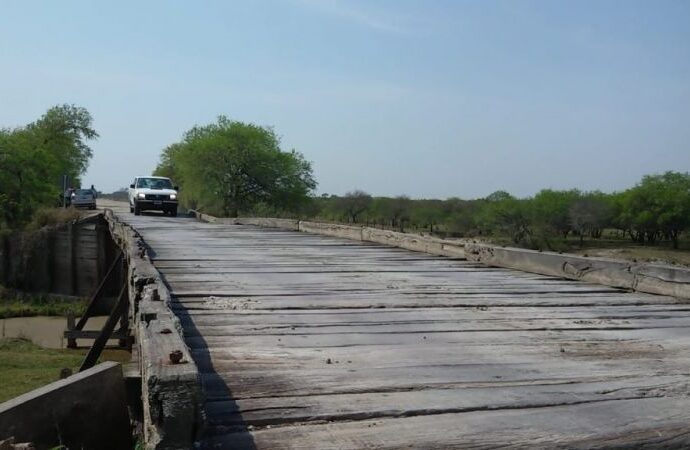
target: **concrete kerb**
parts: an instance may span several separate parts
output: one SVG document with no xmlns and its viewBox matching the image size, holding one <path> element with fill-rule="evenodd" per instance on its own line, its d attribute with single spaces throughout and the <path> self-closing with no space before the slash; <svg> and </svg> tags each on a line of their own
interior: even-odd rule
<svg viewBox="0 0 690 450">
<path fill-rule="evenodd" d="M 113 362 L 105 362 L 89 369 L 37 389 L 0 404 L 0 440 L 11 437 L 20 442 L 31 442 L 38 448 L 53 448 L 61 443 L 66 448 L 117 450 L 132 447 L 131 432 L 121 365 Z"/>
<path fill-rule="evenodd" d="M 630 262 L 628 261 L 588 257 L 505 247 L 499 247 L 477 243 L 465 245 L 465 253 L 468 260 L 479 262 L 491 266 L 509 268 L 529 272 L 575 280 L 579 280 L 647 293 L 690 299 L 690 270 L 671 266 Z"/>
<path fill-rule="evenodd" d="M 329 236 L 343 238 L 352 240 L 363 241 L 363 227 L 328 223 L 303 221 L 299 221 L 298 226 L 298 231 L 309 233 Z"/>
<path fill-rule="evenodd" d="M 295 231 L 299 231 L 299 221 L 292 219 L 266 218 L 237 218 L 235 219 L 221 219 L 224 220 L 232 220 L 234 224 L 259 226 L 261 227 L 276 228 Z"/>
<path fill-rule="evenodd" d="M 209 223 L 238 224 L 284 229 L 360 241 L 377 243 L 435 255 L 460 258 L 464 258 L 464 243 L 460 242 L 441 239 L 368 227 L 319 222 L 293 220 L 293 219 L 259 218 L 219 218 L 192 210 L 192 212 L 198 220 Z"/>
<path fill-rule="evenodd" d="M 147 449 L 167 449 L 190 448 L 203 431 L 205 418 L 199 372 L 184 341 L 182 330 L 179 320 L 169 307 L 171 299 L 170 294 L 159 273 L 148 258 L 146 244 L 134 229 L 118 220 L 111 210 L 106 210 L 104 214 L 109 225 L 113 238 L 123 251 L 127 262 L 130 304 L 130 317 L 139 350 L 142 385 L 142 398 L 144 417 L 144 435 Z M 175 352 L 180 352 L 182 356 L 180 362 L 173 362 L 171 355 Z"/>
</svg>

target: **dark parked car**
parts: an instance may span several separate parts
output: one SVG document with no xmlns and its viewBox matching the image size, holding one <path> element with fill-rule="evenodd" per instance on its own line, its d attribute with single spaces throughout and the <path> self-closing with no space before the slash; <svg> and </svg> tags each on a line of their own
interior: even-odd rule
<svg viewBox="0 0 690 450">
<path fill-rule="evenodd" d="M 96 197 L 94 191 L 91 189 L 77 189 L 72 192 L 70 202 L 71 205 L 77 208 L 81 208 L 96 209 Z"/>
</svg>

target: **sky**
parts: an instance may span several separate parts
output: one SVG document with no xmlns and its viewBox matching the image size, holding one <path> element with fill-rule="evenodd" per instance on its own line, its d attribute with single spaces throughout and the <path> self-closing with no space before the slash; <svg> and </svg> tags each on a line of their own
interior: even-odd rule
<svg viewBox="0 0 690 450">
<path fill-rule="evenodd" d="M 90 144 L 95 154 L 82 181 L 106 192 L 128 185 L 135 176 L 148 174 L 155 168 L 161 149 L 179 140 L 187 129 L 214 121 L 218 115 L 275 128 L 284 150 L 297 149 L 312 163 L 320 194 L 343 194 L 358 188 L 377 196 L 407 195 L 413 198 L 479 198 L 501 189 L 525 197 L 545 188 L 615 191 L 635 185 L 644 174 L 690 170 L 690 2 L 662 0 L 494 1 L 379 0 L 123 1 L 119 2 L 0 0 L 0 127 L 16 127 L 35 120 L 54 104 L 70 103 L 89 109 L 100 138 Z"/>
</svg>

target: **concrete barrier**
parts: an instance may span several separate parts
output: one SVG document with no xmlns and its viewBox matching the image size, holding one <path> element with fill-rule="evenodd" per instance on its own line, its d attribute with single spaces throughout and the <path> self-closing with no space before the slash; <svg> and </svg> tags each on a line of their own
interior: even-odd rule
<svg viewBox="0 0 690 450">
<path fill-rule="evenodd" d="M 299 230 L 299 221 L 294 219 L 266 218 L 237 218 L 233 219 L 235 224 L 247 225 L 251 225 L 263 227 L 284 229 L 288 230 L 297 231 Z"/>
<path fill-rule="evenodd" d="M 209 215 L 203 213 L 198 211 L 192 210 L 190 210 L 190 213 L 194 214 L 195 217 L 200 220 L 204 222 L 213 223 L 222 223 L 218 220 L 223 220 L 216 217 Z M 234 220 L 232 223 L 234 224 Z"/>
<path fill-rule="evenodd" d="M 133 325 L 141 363 L 142 395 L 145 443 L 148 449 L 171 449 L 192 448 L 196 440 L 204 430 L 205 418 L 199 372 L 183 339 L 182 328 L 177 317 L 169 307 L 171 299 L 170 294 L 159 273 L 147 257 L 147 246 L 138 234 L 130 226 L 120 222 L 110 209 L 103 213 L 109 224 L 112 236 L 123 251 L 127 262 L 130 303 L 130 320 Z M 179 355 L 179 362 L 173 361 L 172 353 Z"/>
<path fill-rule="evenodd" d="M 0 440 L 14 436 L 16 442 L 31 442 L 38 448 L 56 448 L 59 444 L 71 449 L 99 450 L 116 450 L 132 448 L 131 432 L 126 400 L 125 388 L 121 366 L 113 362 L 105 362 L 87 370 L 50 384 L 0 404 Z"/>
<path fill-rule="evenodd" d="M 204 222 L 219 224 L 242 225 L 248 225 L 272 228 L 276 228 L 297 231 L 299 230 L 299 220 L 292 219 L 272 218 L 254 218 L 250 217 L 230 218 L 221 218 L 205 214 L 195 210 L 190 210 L 191 215 L 192 214 L 198 219 Z"/>
<path fill-rule="evenodd" d="M 360 241 L 362 240 L 362 227 L 345 225 L 330 223 L 325 223 L 304 221 L 300 221 L 298 227 L 299 231 L 304 232 L 342 238 Z"/>
<path fill-rule="evenodd" d="M 406 249 L 435 255 L 464 258 L 464 243 L 450 241 L 429 237 L 372 228 L 364 227 L 362 230 L 362 240 Z"/>
<path fill-rule="evenodd" d="M 465 244 L 465 254 L 468 260 L 476 261 L 491 266 L 508 268 L 540 274 L 590 282 L 642 292 L 690 299 L 690 270 L 671 266 L 637 263 L 628 261 L 535 251 L 526 249 L 497 247 L 485 244 Z"/>
</svg>

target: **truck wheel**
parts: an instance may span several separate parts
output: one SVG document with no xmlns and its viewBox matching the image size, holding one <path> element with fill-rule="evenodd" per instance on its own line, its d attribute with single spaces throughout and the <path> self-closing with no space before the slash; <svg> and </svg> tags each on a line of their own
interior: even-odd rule
<svg viewBox="0 0 690 450">
<path fill-rule="evenodd" d="M 141 212 L 140 207 L 136 204 L 135 203 L 133 210 L 134 208 L 134 215 L 138 216 L 139 214 L 140 216 Z"/>
<path fill-rule="evenodd" d="M 130 203 L 129 209 L 131 214 L 132 213 L 134 212 L 134 209 L 132 205 Z"/>
<path fill-rule="evenodd" d="M 177 209 L 173 209 L 169 210 L 169 212 L 171 216 L 172 217 L 176 217 L 177 215 Z"/>
</svg>

